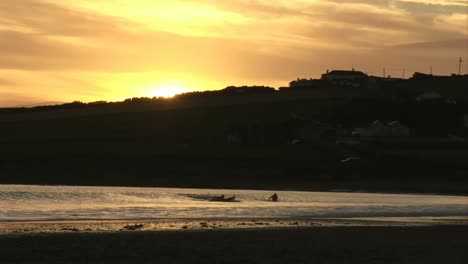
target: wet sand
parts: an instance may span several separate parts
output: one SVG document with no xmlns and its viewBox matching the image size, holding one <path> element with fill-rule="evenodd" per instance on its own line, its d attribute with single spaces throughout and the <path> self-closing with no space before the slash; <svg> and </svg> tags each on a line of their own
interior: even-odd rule
<svg viewBox="0 0 468 264">
<path fill-rule="evenodd" d="M 0 228 L 0 263 L 468 263 L 468 226 L 465 218 L 445 218 L 443 219 L 419 219 L 395 219 L 391 220 L 371 219 L 338 219 L 282 220 L 278 219 L 196 220 L 114 221 L 11 223 L 1 223 Z"/>
<path fill-rule="evenodd" d="M 151 232 L 201 230 L 217 230 L 236 229 L 240 230 L 249 229 L 271 229 L 321 227 L 328 227 L 365 226 L 369 227 L 374 226 L 386 227 L 393 226 L 407 227 L 418 226 L 464 225 L 468 226 L 468 217 L 376 217 L 374 218 L 345 218 L 327 219 L 323 218 L 303 219 L 286 219 L 282 218 L 272 219 L 259 219 L 247 218 L 237 219 L 233 218 L 223 219 L 163 219 L 141 220 L 106 220 L 100 221 L 96 220 L 90 221 L 44 221 L 22 222 L 0 222 L 0 235 L 19 234 L 58 233 L 82 232 L 89 233 L 101 233 L 133 231 L 146 232 Z"/>
</svg>

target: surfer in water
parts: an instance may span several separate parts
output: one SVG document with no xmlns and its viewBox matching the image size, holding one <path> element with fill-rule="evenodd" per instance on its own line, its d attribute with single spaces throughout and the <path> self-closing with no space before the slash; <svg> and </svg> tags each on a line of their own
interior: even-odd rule
<svg viewBox="0 0 468 264">
<path fill-rule="evenodd" d="M 269 200 L 267 201 L 274 201 L 275 202 L 279 200 L 277 199 L 279 199 L 277 194 L 275 193 L 267 199 Z"/>
</svg>

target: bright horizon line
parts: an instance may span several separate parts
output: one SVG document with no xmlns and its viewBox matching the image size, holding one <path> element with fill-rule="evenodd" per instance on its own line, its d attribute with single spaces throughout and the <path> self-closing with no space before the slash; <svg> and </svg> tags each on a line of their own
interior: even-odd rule
<svg viewBox="0 0 468 264">
<path fill-rule="evenodd" d="M 290 87 L 288 86 L 281 86 L 275 87 L 267 85 L 260 85 L 228 85 L 223 88 L 218 89 L 202 90 L 187 90 L 185 88 L 175 87 L 176 90 L 186 90 L 177 93 L 169 93 L 158 95 L 145 95 L 129 97 L 119 100 L 83 100 L 59 101 L 51 101 L 41 102 L 26 104 L 21 104 L 14 106 L 0 106 L 0 108 L 31 108 L 45 106 L 51 106 L 67 104 L 78 102 L 86 104 L 91 103 L 97 102 L 116 103 L 123 102 L 126 100 L 134 98 L 141 98 L 156 99 L 169 100 L 179 95 L 186 94 L 201 92 L 216 91 L 220 91 L 229 87 L 240 87 L 247 86 L 245 87 L 259 86 L 270 87 L 276 90 L 283 87 Z M 391 78 L 407 80 L 411 79 L 414 74 L 419 72 L 415 71 L 410 77 L 389 77 Z M 368 74 L 367 72 L 355 69 L 347 70 L 340 70 L 332 69 L 334 70 L 329 70 L 330 72 L 335 71 L 351 71 L 362 72 Z M 440 75 L 428 73 L 422 73 L 424 74 L 441 77 L 457 75 L 459 74 L 453 73 L 450 75 Z M 319 80 L 321 79 L 307 78 L 297 78 L 291 81 L 308 79 L 315 80 Z M 369 77 L 380 78 L 389 78 L 382 76 L 368 75 Z M 461 73 L 461 77 L 462 76 L 468 75 L 468 73 Z M 170 87 L 163 87 L 163 89 L 170 89 Z"/>
<path fill-rule="evenodd" d="M 286 86 L 287 82 L 301 76 L 319 77 L 327 68 L 347 69 L 356 68 L 375 76 L 382 76 L 382 67 L 387 68 L 387 75 L 401 77 L 403 68 L 408 72 L 428 72 L 432 64 L 434 73 L 447 75 L 458 72 L 458 59 L 461 55 L 467 62 L 468 27 L 467 2 L 454 0 L 403 0 L 381 1 L 357 0 L 349 1 L 327 0 L 280 0 L 276 1 L 224 0 L 202 0 L 198 1 L 176 0 L 105 0 L 1 0 L 0 5 L 0 101 L 0 106 L 28 105 L 51 101 L 58 102 L 77 100 L 88 102 L 104 99 L 108 101 L 120 101 L 130 97 L 170 96 L 187 91 L 215 90 L 229 85 L 258 84 L 274 87 Z M 467 63 L 463 62 L 463 73 L 468 70 Z"/>
</svg>

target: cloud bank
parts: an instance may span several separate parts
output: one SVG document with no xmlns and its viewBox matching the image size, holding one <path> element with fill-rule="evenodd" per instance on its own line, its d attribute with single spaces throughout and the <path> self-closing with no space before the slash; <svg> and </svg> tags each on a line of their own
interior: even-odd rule
<svg viewBox="0 0 468 264">
<path fill-rule="evenodd" d="M 218 89 L 228 85 L 257 84 L 280 86 L 297 77 L 317 77 L 327 69 L 348 69 L 354 67 L 378 76 L 384 66 L 390 74 L 400 75 L 404 68 L 406 72 L 419 71 L 427 72 L 431 65 L 437 74 L 449 74 L 458 70 L 457 57 L 468 57 L 468 1 L 404 0 L 351 0 L 347 1 L 319 0 L 237 0 L 165 1 L 135 0 L 130 2 L 122 0 L 99 1 L 95 0 L 2 0 L 0 6 L 0 104 L 4 106 L 38 101 L 105 100 L 119 100 L 134 96 L 146 96 L 165 85 L 178 85 L 190 90 Z"/>
</svg>

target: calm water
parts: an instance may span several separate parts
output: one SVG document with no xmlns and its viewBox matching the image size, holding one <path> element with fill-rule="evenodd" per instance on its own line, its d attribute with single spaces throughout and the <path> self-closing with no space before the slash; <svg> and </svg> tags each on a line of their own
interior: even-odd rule
<svg viewBox="0 0 468 264">
<path fill-rule="evenodd" d="M 346 217 L 391 217 L 414 216 L 468 216 L 468 197 L 421 195 L 402 195 L 380 194 L 300 192 L 277 192 L 282 201 L 276 203 L 264 201 L 273 193 L 269 191 L 225 190 L 195 189 L 139 188 L 91 187 L 68 187 L 0 185 L 0 221 L 54 220 L 129 219 L 184 218 L 244 218 L 248 217 L 261 218 L 289 218 Z M 218 203 L 200 199 L 201 198 L 221 194 L 228 196 L 235 195 L 242 202 L 232 203 Z"/>
</svg>

